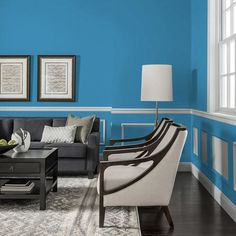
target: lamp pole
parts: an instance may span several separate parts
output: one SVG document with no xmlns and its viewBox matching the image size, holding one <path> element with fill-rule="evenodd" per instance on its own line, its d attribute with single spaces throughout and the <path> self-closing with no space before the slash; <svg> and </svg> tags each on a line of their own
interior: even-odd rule
<svg viewBox="0 0 236 236">
<path fill-rule="evenodd" d="M 155 127 L 159 126 L 158 125 L 158 103 L 156 100 L 156 105 L 155 118 Z"/>
</svg>

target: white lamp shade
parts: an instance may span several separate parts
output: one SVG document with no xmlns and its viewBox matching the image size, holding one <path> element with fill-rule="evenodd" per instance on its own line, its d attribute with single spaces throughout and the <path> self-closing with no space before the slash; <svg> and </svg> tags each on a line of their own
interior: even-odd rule
<svg viewBox="0 0 236 236">
<path fill-rule="evenodd" d="M 142 68 L 142 80 L 141 97 L 141 101 L 171 101 L 173 100 L 172 79 L 172 65 L 143 65 Z"/>
</svg>

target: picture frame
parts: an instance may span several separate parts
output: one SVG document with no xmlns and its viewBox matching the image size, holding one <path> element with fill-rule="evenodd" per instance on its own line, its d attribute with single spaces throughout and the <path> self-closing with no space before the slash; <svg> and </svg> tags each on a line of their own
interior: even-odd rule
<svg viewBox="0 0 236 236">
<path fill-rule="evenodd" d="M 30 66 L 31 56 L 27 55 L 0 55 L 0 101 L 29 101 L 30 99 Z"/>
<path fill-rule="evenodd" d="M 71 102 L 75 101 L 75 91 L 76 69 L 76 55 L 39 55 L 38 58 L 38 101 L 58 101 Z"/>
</svg>

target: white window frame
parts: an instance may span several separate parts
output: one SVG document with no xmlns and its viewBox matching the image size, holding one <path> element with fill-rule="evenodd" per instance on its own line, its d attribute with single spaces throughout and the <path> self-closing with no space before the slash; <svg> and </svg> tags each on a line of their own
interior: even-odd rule
<svg viewBox="0 0 236 236">
<path fill-rule="evenodd" d="M 220 90 L 219 86 L 220 80 L 220 65 L 219 61 L 220 57 L 220 48 L 219 43 L 221 40 L 221 33 L 222 27 L 221 23 L 222 11 L 222 0 L 208 0 L 208 76 L 208 96 L 207 107 L 208 112 L 213 113 L 220 113 L 227 116 L 232 115 L 236 116 L 236 109 L 220 108 L 220 99 L 219 101 L 220 94 Z"/>
</svg>

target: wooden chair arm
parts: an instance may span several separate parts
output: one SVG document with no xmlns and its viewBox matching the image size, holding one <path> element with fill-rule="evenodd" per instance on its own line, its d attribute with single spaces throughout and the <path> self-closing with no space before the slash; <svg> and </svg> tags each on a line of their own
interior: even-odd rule
<svg viewBox="0 0 236 236">
<path fill-rule="evenodd" d="M 136 148 L 123 149 L 109 150 L 104 150 L 103 155 L 103 160 L 108 161 L 108 157 L 113 154 L 117 154 L 130 153 L 142 151 L 146 151 L 147 149 L 147 147 L 138 147 Z"/>
<path fill-rule="evenodd" d="M 149 135 L 147 136 L 139 137 L 135 138 L 123 139 L 110 139 L 109 144 L 111 146 L 115 144 L 116 143 L 127 142 L 131 142 L 138 141 L 147 140 Z"/>
<path fill-rule="evenodd" d="M 131 148 L 135 148 L 142 147 L 146 145 L 146 142 L 138 144 L 123 145 L 121 146 L 107 146 L 106 145 L 105 150 L 113 150 L 122 149 Z"/>
<path fill-rule="evenodd" d="M 101 169 L 101 170 L 105 170 L 107 168 L 111 166 L 122 165 L 138 164 L 145 162 L 147 162 L 153 160 L 153 158 L 148 157 L 144 157 L 141 159 L 126 160 L 116 161 L 100 161 Z"/>
</svg>

